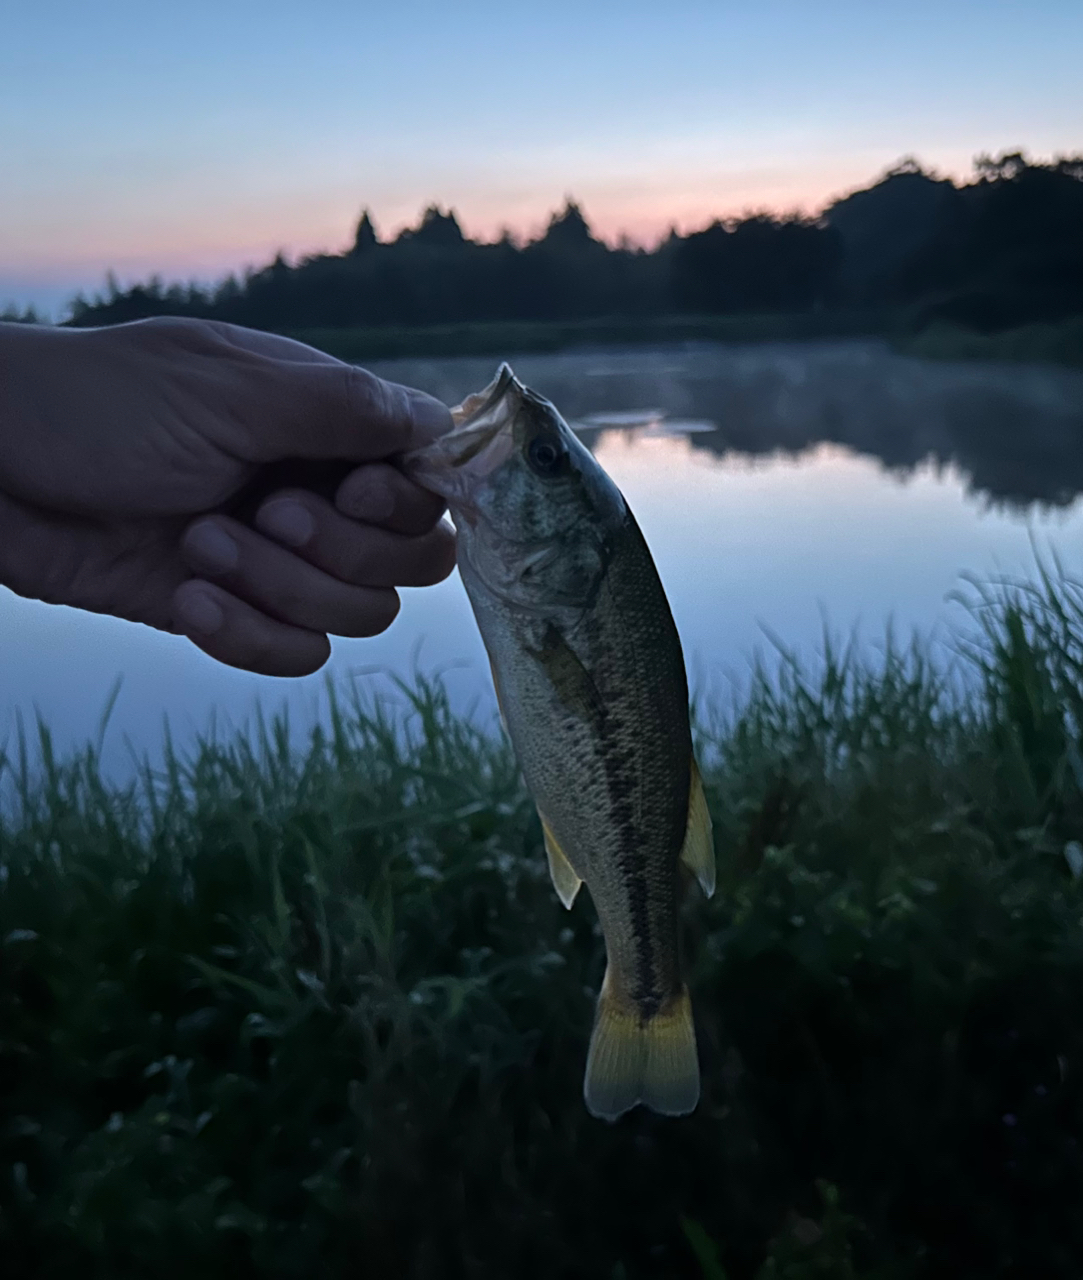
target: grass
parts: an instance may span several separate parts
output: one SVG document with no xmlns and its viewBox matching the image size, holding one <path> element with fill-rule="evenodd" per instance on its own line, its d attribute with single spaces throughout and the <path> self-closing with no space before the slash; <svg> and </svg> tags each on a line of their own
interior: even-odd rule
<svg viewBox="0 0 1083 1280">
<path fill-rule="evenodd" d="M 0 830 L 0 1245 L 5 1277 L 570 1277 L 762 1280 L 1077 1277 L 1083 1249 L 1083 755 L 1083 586 L 1044 573 L 1033 583 L 971 590 L 974 630 L 959 649 L 966 679 L 947 679 L 920 646 L 891 649 L 876 663 L 830 649 L 815 672 L 786 657 L 757 671 L 749 694 L 703 723 L 702 759 L 716 827 L 721 889 L 710 903 L 690 895 L 684 925 L 705 1084 L 699 1110 L 679 1122 L 636 1111 L 612 1127 L 586 1115 L 579 1088 L 603 953 L 588 895 L 565 913 L 547 881 L 538 823 L 504 742 L 452 714 L 439 684 L 420 682 L 397 711 L 343 702 L 301 753 L 276 721 L 251 738 L 205 743 L 119 790 L 102 782 L 95 747 L 60 761 L 48 739 L 10 743 L 3 770 L 9 800 Z"/>
<path fill-rule="evenodd" d="M 691 341 L 751 342 L 862 336 L 884 332 L 888 321 L 877 311 L 842 311 L 783 314 L 719 316 L 604 317 L 573 321 L 486 322 L 420 327 L 385 327 L 365 329 L 291 329 L 288 335 L 346 361 L 362 361 L 408 357 L 438 357 L 555 352 L 587 346 L 628 346 Z"/>
</svg>

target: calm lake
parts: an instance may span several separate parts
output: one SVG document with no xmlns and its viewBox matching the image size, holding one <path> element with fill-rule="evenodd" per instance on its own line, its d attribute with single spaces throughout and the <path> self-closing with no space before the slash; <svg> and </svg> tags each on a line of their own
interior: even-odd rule
<svg viewBox="0 0 1083 1280">
<path fill-rule="evenodd" d="M 809 657 L 822 647 L 824 628 L 844 637 L 855 627 L 870 649 L 882 642 L 889 622 L 901 637 L 916 630 L 946 644 L 965 616 L 948 598 L 966 571 L 981 577 L 1028 572 L 1034 548 L 1057 551 L 1070 570 L 1083 560 L 1083 373 L 1048 368 L 923 362 L 894 354 L 880 344 L 832 342 L 605 352 L 523 357 L 512 362 L 519 376 L 551 398 L 578 428 L 628 498 L 654 554 L 684 642 L 693 687 L 711 694 L 741 679 L 755 650 L 770 650 L 772 636 Z M 270 712 L 286 705 L 299 730 L 323 712 L 326 676 L 388 691 L 387 673 L 444 670 L 455 704 L 491 714 L 488 667 L 458 575 L 436 588 L 403 592 L 402 613 L 385 636 L 337 643 L 326 671 L 300 681 L 272 680 L 221 668 L 182 640 L 116 621 L 24 601 L 0 590 L 0 743 L 38 710 L 62 749 L 93 736 L 116 681 L 121 683 L 105 740 L 109 768 L 124 769 L 132 751 L 157 753 L 166 720 L 178 743 L 209 727 L 249 723 L 257 703 Z M 491 379 L 496 360 L 402 360 L 371 367 L 455 402 Z"/>
</svg>

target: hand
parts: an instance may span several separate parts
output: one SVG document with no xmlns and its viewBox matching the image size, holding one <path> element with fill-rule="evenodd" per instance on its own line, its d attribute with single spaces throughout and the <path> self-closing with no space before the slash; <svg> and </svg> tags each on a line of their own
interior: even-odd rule
<svg viewBox="0 0 1083 1280">
<path fill-rule="evenodd" d="M 25 596 L 102 612 L 182 634 L 221 662 L 273 675 L 303 675 L 318 669 L 330 655 L 329 634 L 364 636 L 386 629 L 399 609 L 395 585 L 427 585 L 445 578 L 454 564 L 454 534 L 442 521 L 442 501 L 413 484 L 392 464 L 395 456 L 450 429 L 447 407 L 420 392 L 392 384 L 291 340 L 216 322 L 162 318 L 91 331 L 0 324 L 0 583 Z"/>
</svg>

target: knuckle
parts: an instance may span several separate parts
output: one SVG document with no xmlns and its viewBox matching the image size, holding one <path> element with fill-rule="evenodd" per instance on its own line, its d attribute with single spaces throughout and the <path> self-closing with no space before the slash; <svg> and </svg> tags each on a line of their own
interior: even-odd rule
<svg viewBox="0 0 1083 1280">
<path fill-rule="evenodd" d="M 235 628 L 233 638 L 238 658 L 238 664 L 258 674 L 277 674 L 278 666 L 276 661 L 277 649 L 270 629 L 266 624 L 262 625 L 256 624 Z"/>
<path fill-rule="evenodd" d="M 252 628 L 245 645 L 243 666 L 257 674 L 282 677 L 297 677 L 309 674 L 319 669 L 330 655 L 330 644 L 326 635 L 279 629 L 281 625 L 269 620 Z"/>
<path fill-rule="evenodd" d="M 343 383 L 343 395 L 347 406 L 352 415 L 360 419 L 367 420 L 379 411 L 381 401 L 380 380 L 366 370 L 353 366 L 345 365 L 339 373 Z"/>
<path fill-rule="evenodd" d="M 384 584 L 386 574 L 387 546 L 380 530 L 355 525 L 334 527 L 322 541 L 315 559 L 321 569 L 335 579 L 352 587 L 378 587 Z"/>
<path fill-rule="evenodd" d="M 405 390 L 387 382 L 368 371 L 357 366 L 345 365 L 342 370 L 345 381 L 345 401 L 351 414 L 360 420 L 370 424 L 395 423 L 408 420 Z"/>
<path fill-rule="evenodd" d="M 401 605 L 398 595 L 393 589 L 388 588 L 366 593 L 365 605 L 358 611 L 358 636 L 371 636 L 381 633 L 389 627 L 399 612 Z"/>
<path fill-rule="evenodd" d="M 434 558 L 437 568 L 437 576 L 433 578 L 434 583 L 443 581 L 455 570 L 457 559 L 457 549 L 452 538 L 447 539 L 438 556 Z"/>
<path fill-rule="evenodd" d="M 214 322 L 188 317 L 151 317 L 132 323 L 133 336 L 154 348 L 176 345 L 192 350 L 201 350 L 219 345 L 222 336 Z"/>
<path fill-rule="evenodd" d="M 331 646 L 328 637 L 323 634 L 315 634 L 310 638 L 305 636 L 305 642 L 291 653 L 288 668 L 279 670 L 281 674 L 297 677 L 310 674 L 321 668 L 331 655 Z"/>
<path fill-rule="evenodd" d="M 373 581 L 376 567 L 369 540 L 359 541 L 352 544 L 348 551 L 344 553 L 340 569 L 343 580 L 353 585 L 361 587 L 380 584 Z"/>
<path fill-rule="evenodd" d="M 437 524 L 445 509 L 442 500 L 419 492 L 408 494 L 408 500 L 402 503 L 404 513 L 402 524 L 405 531 L 420 535 L 430 532 Z"/>
<path fill-rule="evenodd" d="M 310 593 L 302 587 L 282 582 L 274 591 L 273 599 L 269 598 L 267 604 L 268 611 L 285 623 L 291 625 L 306 626 L 304 620 L 313 614 L 313 604 Z"/>
<path fill-rule="evenodd" d="M 418 567 L 419 585 L 432 585 L 445 579 L 454 570 L 456 559 L 456 544 L 454 534 L 449 530 L 437 528 L 419 540 L 416 557 Z"/>
</svg>

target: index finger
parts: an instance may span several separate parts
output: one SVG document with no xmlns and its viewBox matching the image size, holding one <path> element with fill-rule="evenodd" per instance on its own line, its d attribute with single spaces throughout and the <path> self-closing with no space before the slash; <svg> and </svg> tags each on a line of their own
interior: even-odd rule
<svg viewBox="0 0 1083 1280">
<path fill-rule="evenodd" d="M 443 403 L 419 390 L 391 382 L 295 340 L 217 322 L 170 321 L 169 334 L 190 358 L 202 359 L 201 386 L 215 401 L 218 443 L 246 462 L 267 463 L 287 458 L 336 459 L 357 462 L 377 460 L 426 444 L 451 429 L 451 413 Z"/>
<path fill-rule="evenodd" d="M 305 362 L 272 360 L 273 375 L 268 377 L 260 398 L 266 405 L 264 422 L 253 433 L 253 460 L 265 462 L 287 457 L 332 458 L 363 462 L 386 458 L 429 442 L 451 429 L 451 415 L 446 405 L 423 392 L 382 379 L 364 369 L 341 362 Z"/>
</svg>

